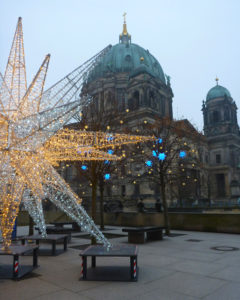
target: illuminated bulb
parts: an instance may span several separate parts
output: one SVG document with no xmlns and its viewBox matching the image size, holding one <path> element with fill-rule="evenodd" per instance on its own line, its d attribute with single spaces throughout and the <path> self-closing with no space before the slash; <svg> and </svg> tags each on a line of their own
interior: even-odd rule
<svg viewBox="0 0 240 300">
<path fill-rule="evenodd" d="M 147 124 L 147 120 L 144 120 L 144 124 Z"/>
<path fill-rule="evenodd" d="M 123 124 L 123 120 L 120 120 L 120 124 Z"/>
<path fill-rule="evenodd" d="M 88 129 L 88 125 L 85 125 L 84 128 L 87 129 Z"/>
<path fill-rule="evenodd" d="M 129 111 L 129 109 L 126 109 L 127 114 Z"/>
<path fill-rule="evenodd" d="M 184 182 L 181 184 L 184 186 L 187 184 Z"/>
</svg>

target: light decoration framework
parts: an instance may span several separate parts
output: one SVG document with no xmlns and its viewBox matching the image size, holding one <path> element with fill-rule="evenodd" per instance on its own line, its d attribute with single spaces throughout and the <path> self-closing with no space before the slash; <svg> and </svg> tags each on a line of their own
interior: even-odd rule
<svg viewBox="0 0 240 300">
<path fill-rule="evenodd" d="M 26 74 L 22 27 L 22 21 L 19 17 L 4 77 L 0 72 L 0 225 L 4 249 L 11 245 L 11 235 L 15 221 L 19 211 L 19 207 L 21 200 L 43 235 L 47 235 L 43 212 L 42 201 L 48 199 L 80 225 L 83 230 L 89 232 L 95 239 L 109 248 L 110 244 L 80 204 L 81 200 L 71 189 L 54 168 L 60 161 L 87 160 L 119 160 L 117 156 L 104 152 L 104 148 L 111 146 L 114 147 L 125 143 L 141 142 L 141 137 L 134 137 L 122 135 L 76 131 L 62 128 L 77 114 L 81 112 L 83 107 L 89 104 L 91 98 L 78 98 L 85 79 L 104 54 L 111 48 L 107 47 L 59 81 L 45 92 L 43 92 L 50 56 L 46 56 L 40 68 L 29 87 L 27 88 Z"/>
</svg>

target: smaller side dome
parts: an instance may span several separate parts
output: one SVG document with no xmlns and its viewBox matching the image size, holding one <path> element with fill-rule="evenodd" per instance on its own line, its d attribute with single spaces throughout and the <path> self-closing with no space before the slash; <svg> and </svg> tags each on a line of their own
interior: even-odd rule
<svg viewBox="0 0 240 300">
<path fill-rule="evenodd" d="M 212 88 L 211 88 L 207 94 L 206 101 L 208 101 L 212 99 L 221 98 L 222 98 L 226 96 L 231 98 L 231 95 L 229 91 L 224 87 L 220 85 L 217 85 Z"/>
</svg>

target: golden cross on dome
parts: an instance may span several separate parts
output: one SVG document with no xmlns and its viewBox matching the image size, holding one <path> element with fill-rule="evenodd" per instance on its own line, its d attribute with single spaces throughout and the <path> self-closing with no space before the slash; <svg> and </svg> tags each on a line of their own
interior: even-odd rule
<svg viewBox="0 0 240 300">
<path fill-rule="evenodd" d="M 218 79 L 217 75 L 215 80 L 217 85 L 218 85 L 219 77 Z"/>
<path fill-rule="evenodd" d="M 124 23 L 126 23 L 126 17 L 127 13 L 125 11 L 123 14 L 124 19 Z"/>
</svg>

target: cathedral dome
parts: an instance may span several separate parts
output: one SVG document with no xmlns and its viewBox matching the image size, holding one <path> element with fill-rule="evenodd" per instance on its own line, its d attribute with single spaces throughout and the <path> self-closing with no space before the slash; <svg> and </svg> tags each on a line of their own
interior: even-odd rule
<svg viewBox="0 0 240 300">
<path fill-rule="evenodd" d="M 124 72 L 129 73 L 129 77 L 133 77 L 139 74 L 146 73 L 150 74 L 153 77 L 161 80 L 164 84 L 166 83 L 164 74 L 161 66 L 155 57 L 148 51 L 138 45 L 131 42 L 131 35 L 127 31 L 125 20 L 123 26 L 123 31 L 119 38 L 119 44 L 114 45 L 105 56 L 103 56 L 98 64 L 94 68 L 90 73 L 87 80 L 89 82 L 101 77 L 105 77 L 113 73 L 119 73 Z"/>
<path fill-rule="evenodd" d="M 212 99 L 221 98 L 225 97 L 226 96 L 231 98 L 231 94 L 230 93 L 226 88 L 222 86 L 217 84 L 215 87 L 211 88 L 207 94 L 206 101 L 208 101 Z"/>
<path fill-rule="evenodd" d="M 165 84 L 165 77 L 162 69 L 159 63 L 155 57 L 148 51 L 137 45 L 132 43 L 127 44 L 123 43 L 119 43 L 111 48 L 109 52 L 104 56 L 98 64 L 93 70 L 88 77 L 88 81 L 91 81 L 101 77 L 103 77 L 110 73 L 128 72 L 131 77 L 137 75 L 141 73 L 147 73 L 156 78 L 160 79 Z"/>
</svg>

